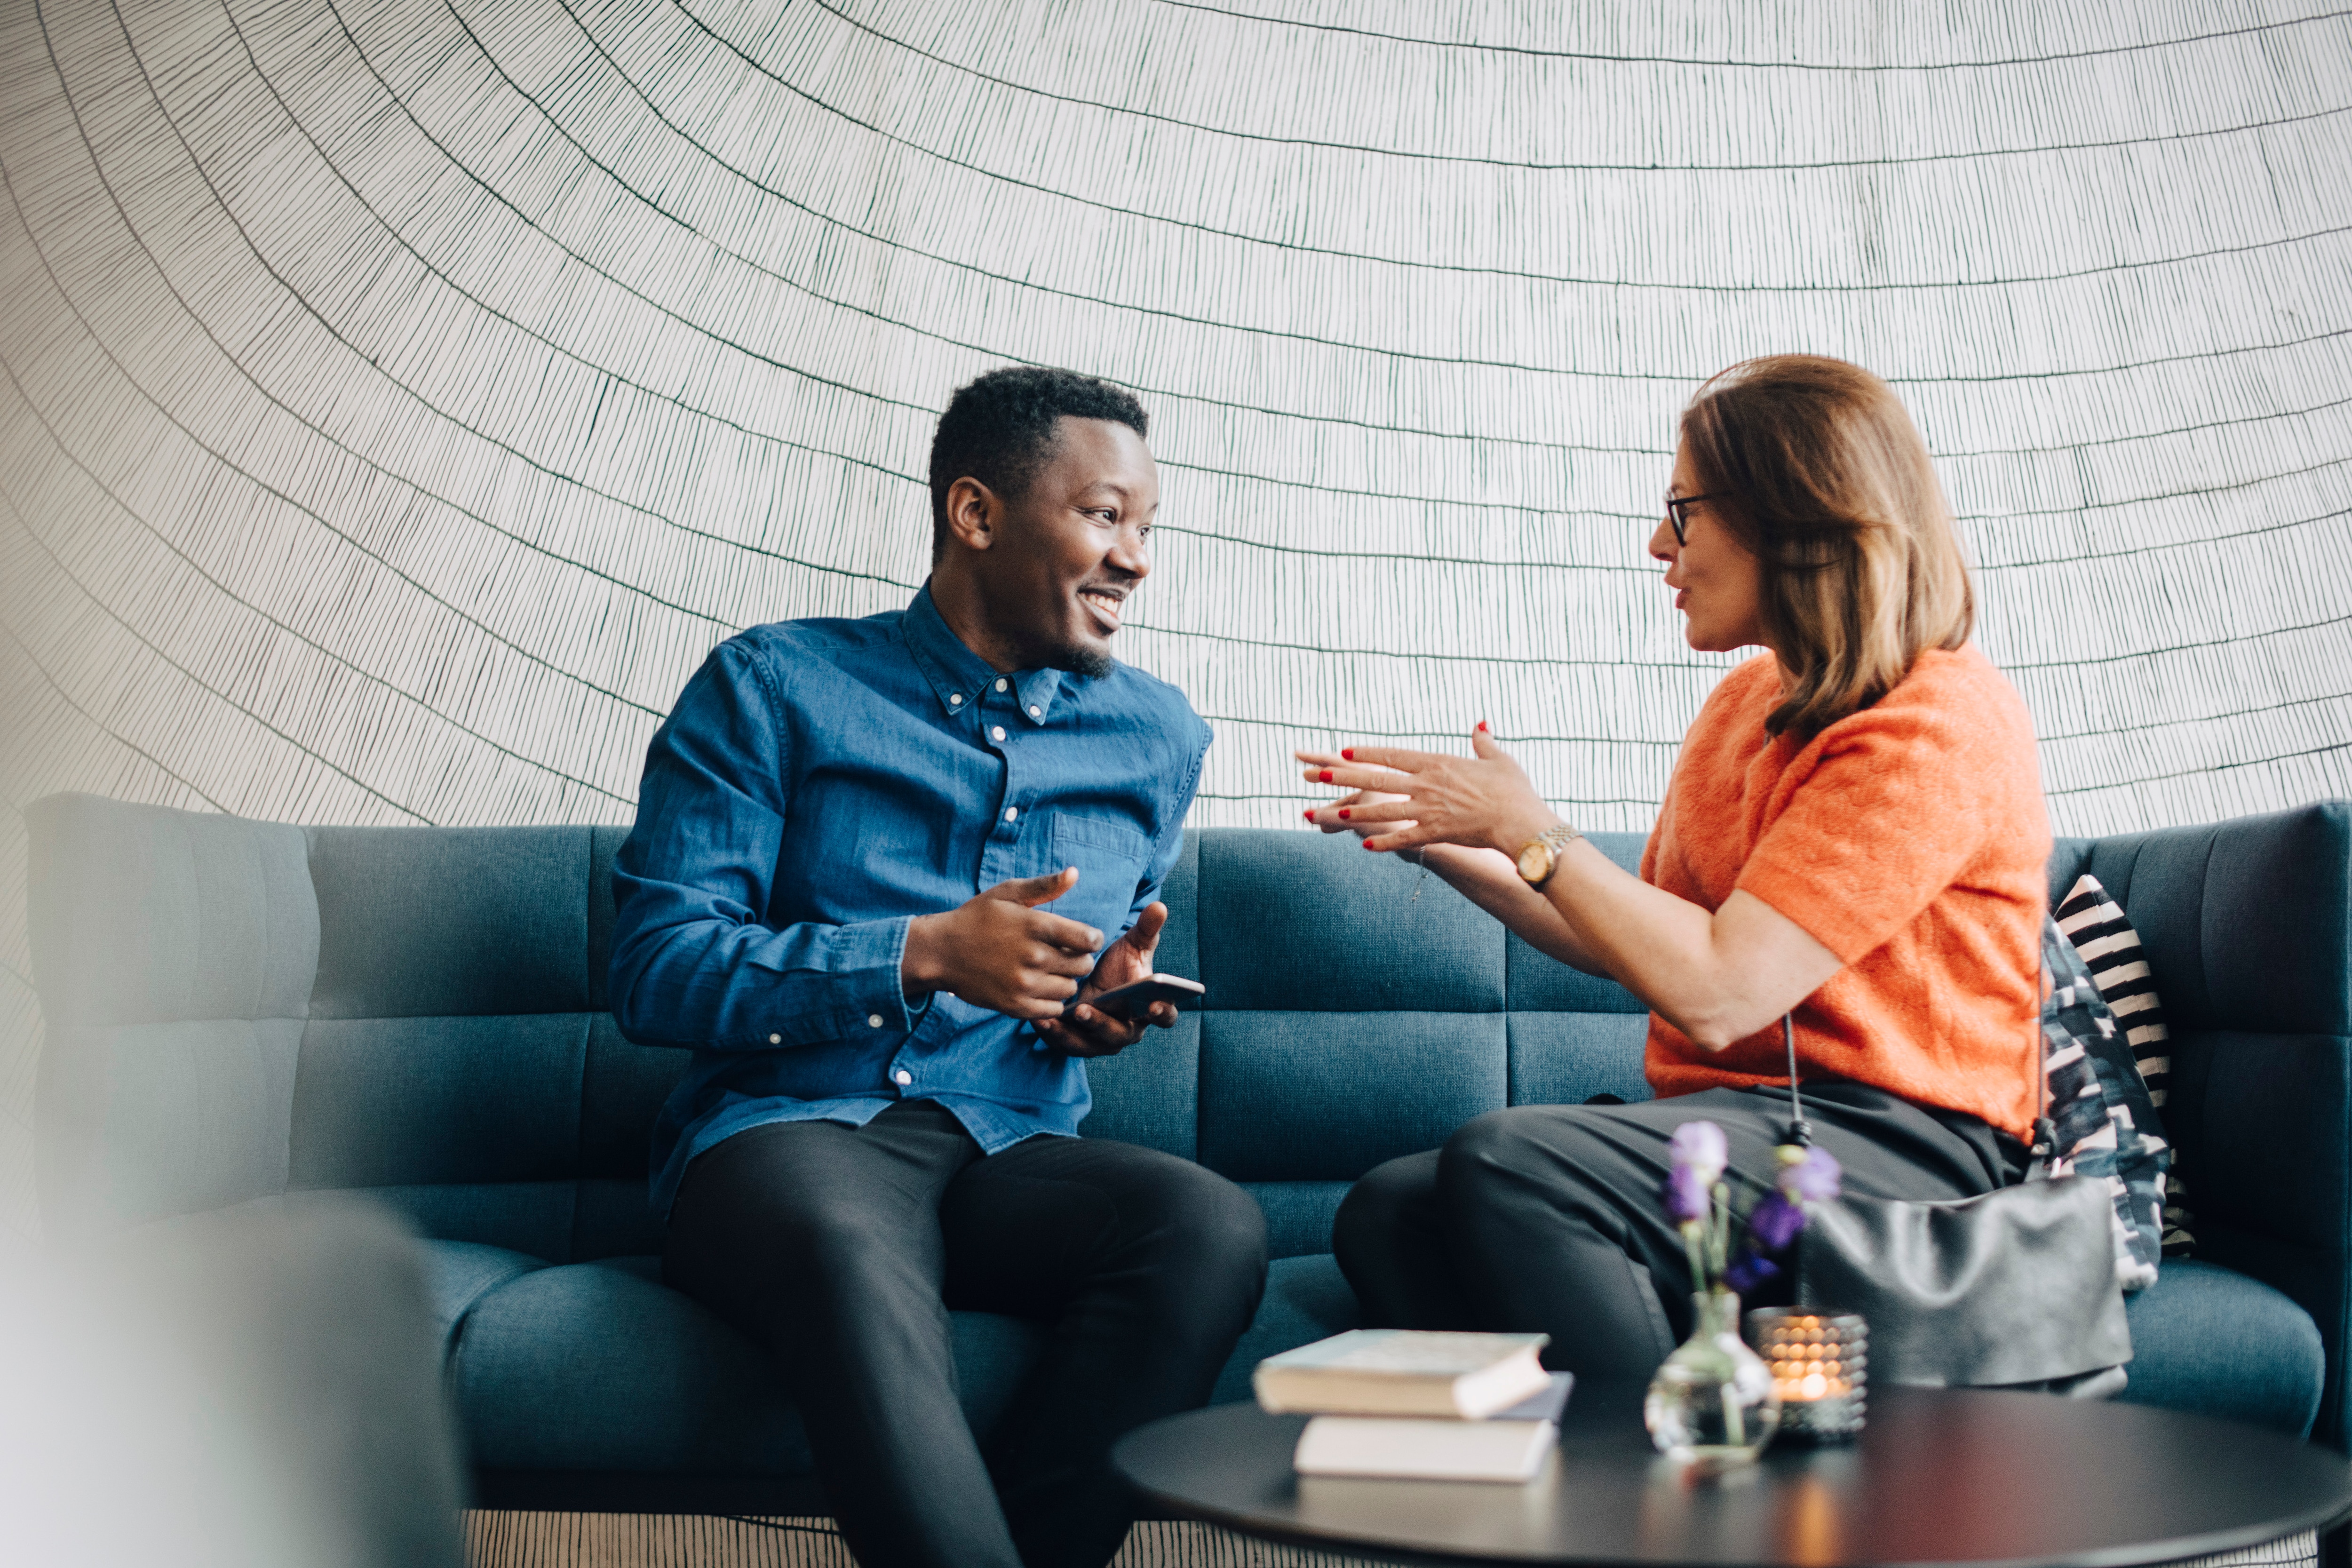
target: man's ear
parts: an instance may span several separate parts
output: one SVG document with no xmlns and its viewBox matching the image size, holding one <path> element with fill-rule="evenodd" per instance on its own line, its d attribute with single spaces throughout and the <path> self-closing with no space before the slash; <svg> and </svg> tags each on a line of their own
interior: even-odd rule
<svg viewBox="0 0 2352 1568">
<path fill-rule="evenodd" d="M 947 529 L 949 535 L 966 549 L 983 552 L 991 547 L 1003 515 L 1003 504 L 989 488 L 976 479 L 966 476 L 952 482 L 945 500 Z"/>
</svg>

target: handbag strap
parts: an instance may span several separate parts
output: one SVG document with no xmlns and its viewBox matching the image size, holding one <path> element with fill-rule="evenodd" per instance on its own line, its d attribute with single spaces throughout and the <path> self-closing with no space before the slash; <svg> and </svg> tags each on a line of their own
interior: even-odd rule
<svg viewBox="0 0 2352 1568">
<path fill-rule="evenodd" d="M 2032 1085 L 2036 1114 L 2033 1124 L 2033 1142 L 2028 1157 L 2037 1163 L 2049 1158 L 2055 1147 L 2055 1129 L 2048 1115 L 2046 1073 L 2042 1070 L 2043 1039 L 2041 1019 L 2042 992 L 2046 980 L 2046 957 L 2040 932 L 2036 935 L 2037 965 L 2029 1056 L 2029 1076 Z M 1811 1126 L 1804 1116 L 1799 1088 L 1800 1078 L 1791 1011 L 1783 1014 L 1784 1047 L 1787 1052 L 1791 1119 L 1785 1142 L 1801 1149 L 1811 1146 Z"/>
</svg>

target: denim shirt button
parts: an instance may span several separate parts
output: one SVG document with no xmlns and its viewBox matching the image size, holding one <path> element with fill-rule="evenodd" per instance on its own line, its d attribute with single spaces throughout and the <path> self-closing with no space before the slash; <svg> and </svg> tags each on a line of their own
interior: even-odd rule
<svg viewBox="0 0 2352 1568">
<path fill-rule="evenodd" d="M 782 1037 L 780 1033 L 772 1033 L 768 1037 L 768 1043 L 773 1046 L 782 1044 Z"/>
<path fill-rule="evenodd" d="M 878 1013 L 869 1015 L 866 1021 L 870 1028 L 879 1028 L 883 1026 L 885 1022 L 884 1016 Z"/>
<path fill-rule="evenodd" d="M 911 1072 L 902 1068 L 896 1071 L 893 1076 L 896 1082 L 903 1087 L 910 1085 L 912 1080 Z"/>
</svg>

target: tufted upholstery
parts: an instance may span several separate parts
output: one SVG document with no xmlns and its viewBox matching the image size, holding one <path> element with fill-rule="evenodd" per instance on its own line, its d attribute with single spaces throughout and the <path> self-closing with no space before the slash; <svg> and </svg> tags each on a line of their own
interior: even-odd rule
<svg viewBox="0 0 2352 1568">
<path fill-rule="evenodd" d="M 48 1040 L 38 1068 L 36 1173 L 46 1223 L 52 1234 L 70 1235 L 121 1221 L 219 1208 L 285 1190 L 296 1068 L 320 944 L 320 921 L 299 828 L 117 804 L 88 796 L 55 796 L 30 805 L 29 927 Z"/>
<path fill-rule="evenodd" d="M 2053 895 L 2089 870 L 2124 907 L 2140 934 L 2173 1033 L 2173 1079 L 2165 1122 L 2191 1178 L 2199 1258 L 2267 1282 L 2309 1313 L 2326 1346 L 2327 1373 L 2315 1430 L 2331 1442 L 2344 1442 L 2352 1370 L 2345 1353 L 2352 1334 L 2352 802 L 2328 801 L 2291 811 L 2193 827 L 2058 844 L 2052 861 Z M 2153 1370 L 2137 1379 L 2145 1391 L 2161 1381 Z"/>
<path fill-rule="evenodd" d="M 1330 1220 L 1349 1184 L 1383 1160 L 1435 1146 L 1469 1117 L 1515 1102 L 1580 1102 L 1598 1092 L 1644 1100 L 1639 1054 L 1647 1015 L 1625 990 L 1543 959 L 1445 885 L 1395 858 L 1356 850 L 1352 839 L 1291 831 L 1228 829 L 1193 836 L 1164 894 L 1172 912 L 1159 966 L 1202 980 L 1208 995 L 1174 1032 L 1089 1068 L 1097 1103 L 1083 1130 L 1194 1158 L 1250 1189 L 1266 1211 L 1276 1258 L 1328 1253 Z M 1639 836 L 1604 833 L 1593 841 L 1629 868 L 1642 851 Z"/>
<path fill-rule="evenodd" d="M 502 1247 L 558 1263 L 657 1252 L 661 1243 L 644 1195 L 647 1128 L 688 1055 L 624 1040 L 604 1007 L 611 926 L 610 866 L 624 829 L 541 826 L 517 829 L 310 829 L 310 858 L 323 931 L 292 1121 L 291 1188 L 360 1187 L 409 1215 L 427 1235 Z"/>
<path fill-rule="evenodd" d="M 58 1237 L 251 1201 L 359 1189 L 405 1215 L 429 1240 L 452 1381 L 492 1498 L 559 1506 L 736 1509 L 782 1506 L 779 1496 L 711 1485 L 805 1477 L 805 1443 L 761 1353 L 658 1280 L 659 1229 L 645 1201 L 647 1131 L 686 1055 L 624 1041 L 603 1009 L 615 828 L 303 829 L 61 795 L 30 806 L 34 952 L 51 1032 L 38 1090 L 38 1172 L 45 1220 Z M 1207 984 L 1206 1005 L 1092 1072 L 1097 1107 L 1083 1129 L 1194 1158 L 1245 1185 L 1267 1212 L 1277 1259 L 1266 1302 L 1218 1391 L 1240 1398 L 1255 1358 L 1352 1324 L 1355 1302 L 1328 1254 L 1329 1221 L 1349 1183 L 1387 1157 L 1434 1146 L 1466 1118 L 1506 1104 L 1642 1097 L 1643 1010 L 1622 989 L 1550 963 L 1414 868 L 1307 832 L 1221 830 L 1192 836 L 1171 884 L 1161 966 Z M 2197 1171 L 2201 1261 L 2133 1300 L 2136 1397 L 2305 1428 L 2319 1401 L 2322 1436 L 2343 1432 L 2352 1271 L 2352 807 L 2334 802 L 2263 818 L 2057 846 L 2053 889 L 2095 870 L 2140 927 L 2178 1035 L 2170 1130 Z M 1038 1347 L 1034 1326 L 960 1313 L 957 1345 L 967 1412 L 983 1431 Z M 1595 842 L 1630 867 L 1640 839 L 1603 834 Z"/>
</svg>

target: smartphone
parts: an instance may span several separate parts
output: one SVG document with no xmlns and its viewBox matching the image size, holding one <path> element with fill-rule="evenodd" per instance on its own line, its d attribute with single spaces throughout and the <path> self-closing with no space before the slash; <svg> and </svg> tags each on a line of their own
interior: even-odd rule
<svg viewBox="0 0 2352 1568">
<path fill-rule="evenodd" d="M 1181 1007 L 1196 1005 L 1206 990 L 1202 983 L 1172 974 L 1157 973 L 1088 999 L 1087 1005 L 1125 1021 L 1144 1016 L 1153 1003 L 1166 1001 Z"/>
</svg>

